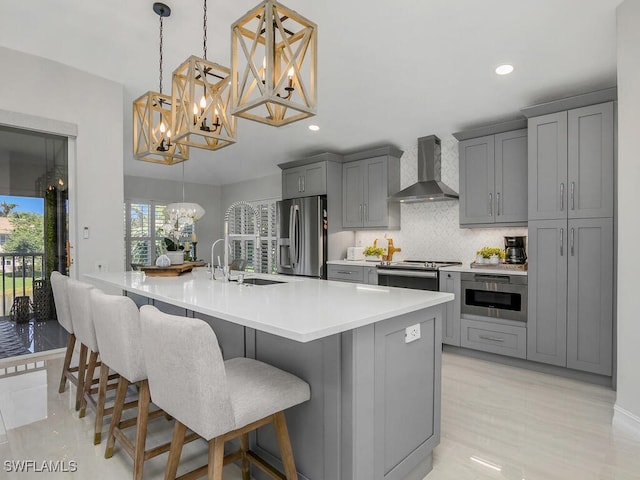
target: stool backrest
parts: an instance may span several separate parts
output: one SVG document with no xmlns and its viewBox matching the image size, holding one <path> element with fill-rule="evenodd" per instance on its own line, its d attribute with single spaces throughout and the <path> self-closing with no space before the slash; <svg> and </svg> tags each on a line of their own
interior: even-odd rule
<svg viewBox="0 0 640 480">
<path fill-rule="evenodd" d="M 143 349 L 152 401 L 170 415 L 207 440 L 235 429 L 235 420 L 227 385 L 224 363 L 215 333 L 206 322 L 196 319 L 166 314 L 149 305 L 144 305 L 140 310 Z"/>
<path fill-rule="evenodd" d="M 67 284 L 71 316 L 75 334 L 78 340 L 94 352 L 99 352 L 95 332 L 89 295 L 91 290 L 95 288 L 90 284 L 69 278 Z"/>
<path fill-rule="evenodd" d="M 67 282 L 69 278 L 57 271 L 52 271 L 50 279 L 58 321 L 70 334 L 74 333 L 73 325 L 71 317 L 70 306 L 68 296 Z"/>
<path fill-rule="evenodd" d="M 109 295 L 98 289 L 92 289 L 90 293 L 91 307 L 95 329 L 101 360 L 107 365 L 132 383 L 147 379 L 142 350 L 142 343 L 139 314 L 138 308 L 131 298 L 120 295 Z"/>
</svg>

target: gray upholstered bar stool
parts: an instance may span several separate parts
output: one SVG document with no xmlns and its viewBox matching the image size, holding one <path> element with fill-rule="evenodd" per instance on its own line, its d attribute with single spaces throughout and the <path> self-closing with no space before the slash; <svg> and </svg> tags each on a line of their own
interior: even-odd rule
<svg viewBox="0 0 640 480">
<path fill-rule="evenodd" d="M 129 297 L 107 294 L 95 288 L 90 293 L 94 324 L 103 367 L 112 369 L 120 375 L 109 431 L 105 454 L 105 458 L 112 457 L 116 439 L 132 458 L 134 462 L 133 479 L 138 480 L 142 478 L 144 461 L 169 451 L 170 442 L 145 451 L 148 420 L 166 415 L 161 409 L 150 412 L 150 396 L 146 370 L 143 357 L 139 313 L 137 306 Z M 130 384 L 139 384 L 137 407 L 137 415 L 135 421 L 136 431 L 135 444 L 122 431 L 133 424 L 130 419 L 121 422 L 127 390 Z"/>
<path fill-rule="evenodd" d="M 109 370 L 107 366 L 98 363 L 99 351 L 92 314 L 90 292 L 95 288 L 90 284 L 69 278 L 67 285 L 71 316 L 76 336 L 82 345 L 79 369 L 79 377 L 83 378 L 83 385 L 80 404 L 79 418 L 85 417 L 87 404 L 95 411 L 96 417 L 95 421 L 94 444 L 98 445 L 101 441 L 103 417 L 112 413 L 113 407 L 105 409 L 106 393 L 107 389 L 115 388 L 115 385 L 108 386 Z M 100 364 L 100 376 L 98 388 L 93 388 L 95 368 Z M 82 348 L 85 348 L 85 357 L 89 352 L 89 360 L 85 370 Z M 97 399 L 92 396 L 97 392 Z"/>
<path fill-rule="evenodd" d="M 170 315 L 161 312 L 153 306 L 145 305 L 140 309 L 144 357 L 153 402 L 176 419 L 165 479 L 175 479 L 187 427 L 208 441 L 208 465 L 195 471 L 192 478 L 207 471 L 209 480 L 222 480 L 223 465 L 236 460 L 241 460 L 243 480 L 250 479 L 249 462 L 253 463 L 275 479 L 297 480 L 297 474 L 283 410 L 307 401 L 310 397 L 309 385 L 298 377 L 256 360 L 241 357 L 223 361 L 216 335 L 208 324 L 200 320 Z M 249 449 L 249 432 L 273 422 L 286 477 Z M 224 457 L 224 442 L 240 437 L 240 450 Z"/>
<path fill-rule="evenodd" d="M 82 392 L 82 383 L 79 379 L 78 371 L 79 367 L 71 367 L 71 362 L 75 346 L 76 339 L 71 318 L 70 306 L 68 298 L 67 285 L 68 277 L 56 271 L 52 271 L 50 279 L 58 321 L 69 334 L 59 389 L 59 393 L 63 393 L 66 388 L 66 384 L 67 380 L 75 386 L 77 390 L 75 407 L 76 411 L 80 409 L 80 403 Z M 85 351 L 85 363 L 86 361 L 86 349 Z"/>
</svg>

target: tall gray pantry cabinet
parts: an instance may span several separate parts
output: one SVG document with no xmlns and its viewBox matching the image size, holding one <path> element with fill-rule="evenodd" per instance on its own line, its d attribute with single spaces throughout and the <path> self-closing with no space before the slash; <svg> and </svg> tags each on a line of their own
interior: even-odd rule
<svg viewBox="0 0 640 480">
<path fill-rule="evenodd" d="M 527 359 L 608 376 L 612 375 L 613 296 L 614 130 L 614 102 L 607 102 L 528 118 L 529 297 L 527 335 Z"/>
</svg>

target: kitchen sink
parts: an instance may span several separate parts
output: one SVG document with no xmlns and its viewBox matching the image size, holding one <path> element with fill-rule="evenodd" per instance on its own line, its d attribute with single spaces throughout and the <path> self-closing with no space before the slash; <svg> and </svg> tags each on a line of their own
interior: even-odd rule
<svg viewBox="0 0 640 480">
<path fill-rule="evenodd" d="M 287 282 L 266 279 L 260 278 L 245 278 L 243 283 L 245 284 L 256 285 L 269 285 L 285 283 Z"/>
</svg>

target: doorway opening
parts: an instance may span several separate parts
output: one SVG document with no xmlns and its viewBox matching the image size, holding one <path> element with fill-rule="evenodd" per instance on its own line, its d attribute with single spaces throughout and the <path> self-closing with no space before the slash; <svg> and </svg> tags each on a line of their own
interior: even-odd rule
<svg viewBox="0 0 640 480">
<path fill-rule="evenodd" d="M 59 271 L 64 274 L 68 273 L 68 155 L 68 141 L 66 137 L 7 127 L 0 127 L 0 359 L 66 347 L 67 334 L 57 321 L 49 279 L 52 271 Z"/>
</svg>

